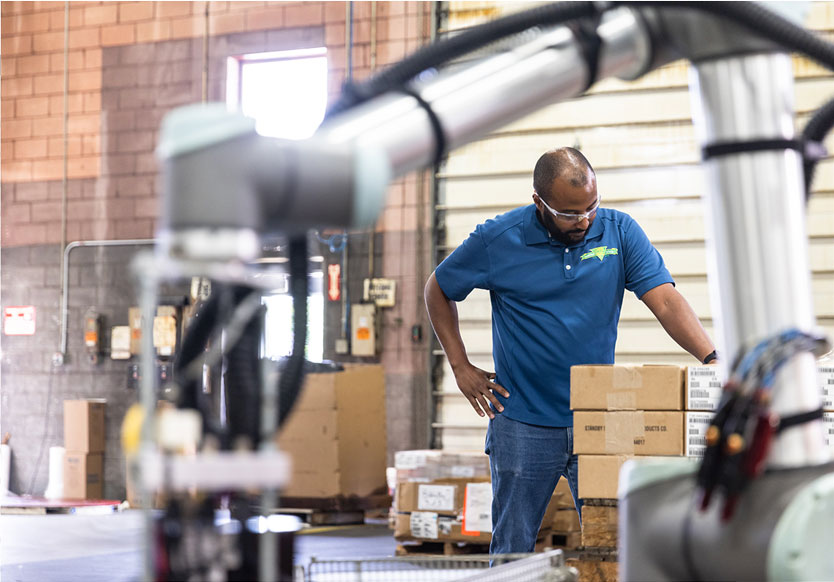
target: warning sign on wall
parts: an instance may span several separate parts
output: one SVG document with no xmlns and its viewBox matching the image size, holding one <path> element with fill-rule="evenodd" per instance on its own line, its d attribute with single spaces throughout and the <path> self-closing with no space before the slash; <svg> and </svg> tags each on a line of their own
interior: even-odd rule
<svg viewBox="0 0 834 582">
<path fill-rule="evenodd" d="M 34 335 L 36 319 L 34 306 L 15 306 L 11 307 L 6 307 L 4 311 L 4 335 Z"/>
</svg>

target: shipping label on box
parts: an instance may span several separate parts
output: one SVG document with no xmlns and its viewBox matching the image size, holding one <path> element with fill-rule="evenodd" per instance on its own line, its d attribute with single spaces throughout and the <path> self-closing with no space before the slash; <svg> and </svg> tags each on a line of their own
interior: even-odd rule
<svg viewBox="0 0 834 582">
<path fill-rule="evenodd" d="M 420 484 L 418 487 L 418 495 L 417 508 L 421 511 L 451 512 L 455 510 L 455 500 L 456 486 L 452 485 L 442 485 Z"/>
<path fill-rule="evenodd" d="M 719 377 L 719 366 L 688 366 L 686 370 L 685 399 L 685 406 L 687 410 L 702 411 L 712 411 L 717 410 L 722 396 L 722 383 Z"/>
<path fill-rule="evenodd" d="M 683 455 L 683 413 L 670 411 L 575 411 L 574 416 L 574 454 L 610 454 L 665 455 Z"/>
<path fill-rule="evenodd" d="M 818 368 L 818 377 L 821 388 L 823 401 L 822 406 L 824 410 L 834 411 L 834 366 L 820 366 Z"/>
<path fill-rule="evenodd" d="M 435 512 L 412 512 L 410 518 L 410 529 L 411 535 L 417 538 L 434 539 L 438 539 L 438 514 Z"/>
<path fill-rule="evenodd" d="M 834 412 L 825 412 L 823 415 L 823 423 L 826 443 L 829 448 L 834 452 Z"/>
<path fill-rule="evenodd" d="M 683 410 L 683 370 L 680 366 L 660 365 L 580 365 L 571 367 L 570 392 L 570 404 L 572 410 Z"/>
<path fill-rule="evenodd" d="M 706 433 L 714 416 L 714 412 L 699 411 L 685 412 L 685 448 L 684 455 L 690 457 L 703 457 L 706 447 Z"/>
<path fill-rule="evenodd" d="M 483 483 L 467 483 L 465 491 L 462 530 L 464 534 L 471 533 L 492 532 L 492 485 L 488 482 Z"/>
</svg>

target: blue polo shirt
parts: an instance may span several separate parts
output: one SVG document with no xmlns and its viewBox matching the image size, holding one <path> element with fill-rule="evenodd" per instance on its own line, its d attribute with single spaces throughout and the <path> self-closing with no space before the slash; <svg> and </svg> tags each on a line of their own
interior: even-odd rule
<svg viewBox="0 0 834 582">
<path fill-rule="evenodd" d="M 560 427 L 573 426 L 572 413 L 569 406 L 570 366 L 582 364 L 613 364 L 618 322 L 625 288 L 640 296 L 658 285 L 674 282 L 661 257 L 638 224 L 627 213 L 601 208 L 583 242 L 569 246 L 553 240 L 537 218 L 535 205 L 531 204 L 498 216 L 476 227 L 475 231 L 436 268 L 435 276 L 447 298 L 460 302 L 475 288 L 490 290 L 492 310 L 493 356 L 497 382 L 509 391 L 510 397 L 506 399 L 496 394 L 507 417 L 530 424 Z"/>
</svg>

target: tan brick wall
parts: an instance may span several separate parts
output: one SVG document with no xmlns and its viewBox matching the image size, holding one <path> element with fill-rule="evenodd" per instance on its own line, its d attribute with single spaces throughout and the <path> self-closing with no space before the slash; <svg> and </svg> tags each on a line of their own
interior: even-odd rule
<svg viewBox="0 0 834 582">
<path fill-rule="evenodd" d="M 66 175 L 69 180 L 100 179 L 104 171 L 101 161 L 117 147 L 120 154 L 131 136 L 113 140 L 102 140 L 102 100 L 103 50 L 112 47 L 187 39 L 202 38 L 207 27 L 211 37 L 256 31 L 322 27 L 329 57 L 331 101 L 337 94 L 346 76 L 346 2 L 70 2 L 66 29 L 64 2 L 2 2 L 2 120 L 0 152 L 3 184 L 60 181 L 64 176 L 64 120 L 66 100 Z M 378 68 L 399 59 L 425 42 L 429 34 L 430 2 L 376 2 L 374 20 L 371 2 L 354 2 L 353 78 L 362 79 L 370 75 L 372 60 Z M 4 192 L 2 199 L 2 246 L 59 242 L 60 218 L 31 205 L 34 201 Z M 152 234 L 156 204 L 145 198 L 128 212 L 115 204 L 115 197 L 104 188 L 96 188 L 96 195 L 104 199 L 105 210 L 92 219 L 100 224 L 118 218 L 122 227 L 93 228 L 70 224 L 69 233 L 111 235 Z M 378 225 L 378 230 L 408 230 L 415 224 L 416 206 L 405 202 L 401 190 L 411 188 L 405 180 L 392 184 L 392 198 Z M 126 228 L 124 222 L 135 217 L 142 228 Z M 371 38 L 375 36 L 376 54 L 371 56 Z M 64 91 L 65 59 L 67 66 L 67 95 Z M 143 137 L 157 138 L 155 131 Z M 65 42 L 70 47 L 65 57 Z"/>
</svg>

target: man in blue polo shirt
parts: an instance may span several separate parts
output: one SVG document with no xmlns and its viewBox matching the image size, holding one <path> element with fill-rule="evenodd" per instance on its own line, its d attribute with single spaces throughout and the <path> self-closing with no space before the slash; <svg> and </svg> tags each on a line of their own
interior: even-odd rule
<svg viewBox="0 0 834 582">
<path fill-rule="evenodd" d="M 577 461 L 572 452 L 572 414 L 569 401 L 570 367 L 578 364 L 613 364 L 618 322 L 625 288 L 633 292 L 648 306 L 669 335 L 700 362 L 715 359 L 713 344 L 692 309 L 676 289 L 660 255 L 636 222 L 625 213 L 600 207 L 594 171 L 585 156 L 571 147 L 546 152 L 535 165 L 533 204 L 506 213 L 477 226 L 474 232 L 439 265 L 426 284 L 425 296 L 429 318 L 448 358 L 459 388 L 479 415 L 490 417 L 485 448 L 490 457 L 493 494 L 493 533 L 490 553 L 531 552 L 534 548 L 536 536 L 551 495 L 561 475 L 567 477 L 578 511 L 581 505 L 577 494 Z M 489 289 L 492 307 L 494 374 L 470 364 L 460 334 L 455 302 L 463 300 L 474 288 Z"/>
</svg>

